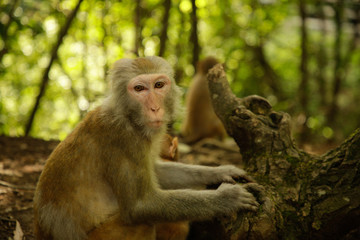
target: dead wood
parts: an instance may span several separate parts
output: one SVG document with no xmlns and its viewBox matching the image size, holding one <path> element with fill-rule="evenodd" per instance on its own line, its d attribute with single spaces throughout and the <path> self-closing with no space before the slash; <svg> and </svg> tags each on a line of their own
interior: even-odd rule
<svg viewBox="0 0 360 240">
<path fill-rule="evenodd" d="M 299 149 L 294 143 L 291 137 L 290 124 L 291 118 L 287 113 L 275 112 L 267 100 L 258 96 L 251 96 L 243 98 L 237 98 L 230 89 L 223 67 L 219 64 L 209 71 L 208 80 L 213 105 L 216 113 L 223 123 L 229 135 L 233 137 L 240 149 L 246 169 L 265 189 L 257 197 L 262 204 L 256 214 L 241 212 L 229 218 L 216 219 L 208 222 L 195 223 L 191 234 L 190 239 L 352 239 L 360 239 L 360 130 L 356 130 L 341 146 L 322 156 L 311 155 Z"/>
</svg>

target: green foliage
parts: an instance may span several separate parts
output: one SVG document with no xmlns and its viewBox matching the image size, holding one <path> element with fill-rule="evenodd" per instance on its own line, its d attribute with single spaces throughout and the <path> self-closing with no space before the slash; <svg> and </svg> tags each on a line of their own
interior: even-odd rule
<svg viewBox="0 0 360 240">
<path fill-rule="evenodd" d="M 110 67 L 117 59 L 127 57 L 131 58 L 135 57 L 136 28 L 140 28 L 140 41 L 139 56 L 158 55 L 160 47 L 160 37 L 163 30 L 164 0 L 140 0 L 140 26 L 135 25 L 136 9 L 136 1 L 126 0 L 121 1 L 109 0 L 84 0 L 78 13 L 62 43 L 58 52 L 58 57 L 52 66 L 49 74 L 50 80 L 36 116 L 31 134 L 36 137 L 49 138 L 64 138 L 87 112 L 100 104 L 107 89 L 106 75 Z M 274 105 L 276 110 L 288 111 L 295 116 L 295 122 L 302 113 L 298 103 L 300 75 L 299 65 L 302 52 L 298 7 L 294 1 L 252 0 L 197 0 L 198 33 L 201 49 L 200 59 L 207 56 L 214 56 L 225 63 L 232 90 L 240 97 L 256 93 L 265 97 Z M 25 1 L 4 0 L 0 4 L 0 49 L 1 53 L 0 78 L 0 134 L 13 135 L 22 135 L 35 101 L 44 71 L 48 65 L 53 47 L 57 43 L 58 34 L 70 13 L 77 4 L 77 0 Z M 360 51 L 354 47 L 348 64 L 344 68 L 344 79 L 338 101 L 339 110 L 344 113 L 339 115 L 338 124 L 341 131 L 329 126 L 325 111 L 331 97 L 333 77 L 334 33 L 330 28 L 325 36 L 321 30 L 320 22 L 316 21 L 314 27 L 308 27 L 309 103 L 304 122 L 312 133 L 326 139 L 348 134 L 359 125 L 360 113 L 356 104 L 360 99 L 356 91 L 360 86 L 358 78 L 360 70 L 357 66 L 360 59 Z M 165 52 L 164 56 L 175 68 L 178 82 L 186 89 L 195 71 L 191 63 L 192 55 L 192 45 L 189 41 L 192 27 L 192 20 L 190 16 L 192 9 L 191 0 L 172 0 L 170 9 Z M 317 79 L 319 71 L 319 61 L 317 57 L 321 46 L 325 49 L 326 62 L 322 70 L 325 79 L 326 99 L 325 106 L 322 102 Z M 273 72 L 280 92 L 276 92 L 270 83 L 269 72 L 261 58 L 258 50 L 263 51 L 263 57 Z M 344 31 L 343 42 L 349 44 L 352 40 L 351 31 Z M 308 2 L 308 9 L 314 10 L 315 6 Z M 345 44 L 343 53 L 345 59 L 347 46 Z M 16 3 L 13 14 L 9 14 Z"/>
</svg>

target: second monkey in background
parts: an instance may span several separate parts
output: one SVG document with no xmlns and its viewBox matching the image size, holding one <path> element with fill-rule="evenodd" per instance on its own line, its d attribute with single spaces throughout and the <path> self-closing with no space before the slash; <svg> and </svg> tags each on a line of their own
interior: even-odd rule
<svg viewBox="0 0 360 240">
<path fill-rule="evenodd" d="M 216 138 L 222 140 L 226 137 L 226 132 L 222 123 L 215 113 L 211 101 L 206 76 L 209 70 L 214 66 L 220 62 L 212 57 L 208 57 L 198 62 L 196 73 L 186 96 L 186 109 L 187 111 L 185 120 L 182 128 L 181 133 L 184 138 L 184 142 L 191 144 L 205 138 Z"/>
<path fill-rule="evenodd" d="M 160 223 L 156 224 L 156 240 L 186 240 L 189 232 L 189 221 L 180 221 L 178 222 L 172 222 Z M 178 144 L 178 138 L 170 135 L 166 134 L 163 140 L 160 156 L 163 161 L 177 162 L 179 161 Z"/>
</svg>

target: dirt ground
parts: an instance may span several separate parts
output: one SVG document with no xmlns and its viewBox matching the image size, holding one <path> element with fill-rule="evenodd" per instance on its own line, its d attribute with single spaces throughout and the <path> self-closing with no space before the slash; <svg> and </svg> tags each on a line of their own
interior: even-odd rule
<svg viewBox="0 0 360 240">
<path fill-rule="evenodd" d="M 26 137 L 10 137 L 0 136 L 0 239 L 27 239 L 31 240 L 34 239 L 33 230 L 33 195 L 38 178 L 42 170 L 46 160 L 55 147 L 58 145 L 59 141 L 48 141 Z M 212 139 L 205 139 L 192 146 L 185 145 L 180 143 L 178 147 L 180 154 L 180 162 L 213 166 L 225 164 L 233 164 L 242 167 L 242 157 L 237 146 L 232 139 L 222 142 Z M 322 148 L 306 149 L 317 153 L 323 153 L 332 146 L 322 146 Z"/>
<path fill-rule="evenodd" d="M 46 141 L 38 139 L 28 138 L 16 138 L 0 136 L 0 223 L 0 239 L 21 239 L 22 232 L 26 239 L 34 239 L 33 232 L 33 226 L 32 222 L 33 216 L 32 204 L 34 191 L 37 180 L 42 170 L 46 159 L 59 142 L 55 141 Z"/>
<path fill-rule="evenodd" d="M 30 240 L 35 239 L 33 233 L 33 197 L 36 184 L 47 158 L 59 142 L 57 141 L 47 141 L 26 137 L 8 137 L 0 136 L 0 239 L 28 239 Z M 208 165 L 233 164 L 241 166 L 242 158 L 235 143 L 231 140 L 224 143 L 210 139 L 206 139 L 192 146 L 181 144 L 179 145 L 180 157 L 180 161 L 186 163 Z"/>
</svg>

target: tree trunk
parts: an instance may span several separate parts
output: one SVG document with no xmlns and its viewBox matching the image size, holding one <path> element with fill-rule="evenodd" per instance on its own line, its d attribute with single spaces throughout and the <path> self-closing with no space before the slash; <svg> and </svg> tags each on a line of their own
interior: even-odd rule
<svg viewBox="0 0 360 240">
<path fill-rule="evenodd" d="M 223 123 L 229 135 L 233 137 L 238 145 L 245 161 L 245 169 L 256 178 L 259 184 L 264 185 L 264 190 L 254 193 L 261 205 L 257 213 L 248 213 L 240 212 L 234 216 L 219 218 L 206 222 L 196 223 L 190 237 L 196 236 L 196 239 L 357 239 L 360 235 L 360 130 L 355 131 L 355 133 L 339 147 L 322 156 L 311 155 L 298 149 L 291 138 L 290 125 L 290 117 L 287 113 L 275 112 L 267 100 L 258 96 L 251 96 L 239 99 L 231 91 L 223 67 L 219 64 L 209 71 L 208 80 L 213 105 L 216 113 Z"/>
<path fill-rule="evenodd" d="M 179 5 L 177 8 L 178 13 L 180 16 L 179 22 L 180 26 L 177 34 L 179 35 L 177 36 L 184 36 L 185 32 L 185 22 L 186 22 L 184 13 L 180 10 Z M 178 85 L 183 78 L 184 74 L 184 70 L 180 63 L 179 58 L 175 66 L 175 76 L 176 76 L 175 80 Z M 184 51 L 183 43 L 181 39 L 177 39 L 176 45 L 175 48 L 175 55 L 178 56 L 182 56 Z"/>
<path fill-rule="evenodd" d="M 53 63 L 57 59 L 58 55 L 58 50 L 63 41 L 63 39 L 66 35 L 71 25 L 71 24 L 77 13 L 83 0 L 79 0 L 75 8 L 74 9 L 67 18 L 65 23 L 63 27 L 61 29 L 59 33 L 57 41 L 54 47 L 53 47 L 50 60 L 43 74 L 43 75 L 40 88 L 39 93 L 36 99 L 36 101 L 25 128 L 25 136 L 28 136 L 32 128 L 35 115 L 39 107 L 39 106 L 41 99 L 45 93 L 46 88 L 49 80 L 49 73 Z"/>
<path fill-rule="evenodd" d="M 193 43 L 193 55 L 192 64 L 194 67 L 195 70 L 196 68 L 196 66 L 199 59 L 200 51 L 200 47 L 198 39 L 198 28 L 197 26 L 198 22 L 197 13 L 197 9 L 196 5 L 195 0 L 191 0 L 192 6 L 191 18 L 192 28 L 191 32 L 190 41 L 191 42 Z"/>
<path fill-rule="evenodd" d="M 299 13 L 301 20 L 301 51 L 300 70 L 300 74 L 301 78 L 299 88 L 298 90 L 300 106 L 303 113 L 307 118 L 309 114 L 309 102 L 308 104 L 309 96 L 309 82 L 308 59 L 308 40 L 307 21 L 306 17 L 307 13 L 306 8 L 306 2 L 303 0 L 299 0 Z M 302 125 L 300 129 L 300 141 L 305 143 L 309 137 L 309 130 L 307 126 L 305 121 Z"/>
<path fill-rule="evenodd" d="M 134 2 L 136 2 L 134 18 L 135 30 L 135 38 L 134 49 L 133 51 L 136 56 L 141 56 L 140 52 L 142 45 L 142 36 L 141 31 L 142 33 L 141 16 L 141 0 L 137 0 Z"/>
<path fill-rule="evenodd" d="M 159 56 L 163 57 L 165 52 L 166 47 L 167 35 L 168 28 L 169 22 L 169 18 L 171 6 L 171 0 L 164 0 L 164 14 L 162 24 L 163 22 L 162 31 L 160 37 L 160 43 Z"/>
<path fill-rule="evenodd" d="M 316 73 L 316 77 L 318 85 L 318 93 L 320 97 L 320 106 L 323 110 L 324 109 L 327 103 L 327 97 L 326 78 L 325 74 L 328 62 L 327 60 L 326 45 L 325 47 L 327 31 L 325 15 L 324 6 L 324 4 L 322 0 L 320 0 L 316 2 L 316 4 L 317 12 L 319 17 L 320 23 L 321 40 L 319 42 L 317 47 L 318 51 L 316 55 L 317 66 Z"/>
<path fill-rule="evenodd" d="M 333 77 L 334 75 L 333 84 L 332 95 L 327 118 L 329 125 L 333 126 L 338 113 L 338 96 L 340 92 L 342 79 L 342 70 L 343 72 L 342 63 L 342 54 L 341 47 L 343 44 L 343 23 L 344 7 L 344 3 L 342 0 L 338 0 L 333 6 L 335 14 L 334 18 L 336 31 L 335 32 L 334 56 L 335 63 Z"/>
<path fill-rule="evenodd" d="M 308 37 L 306 15 L 306 5 L 304 0 L 299 0 L 299 13 L 301 20 L 301 57 L 300 70 L 301 80 L 299 88 L 299 93 L 300 103 L 303 111 L 307 113 L 308 107 L 308 79 L 309 77 L 307 63 L 308 65 Z"/>
</svg>

